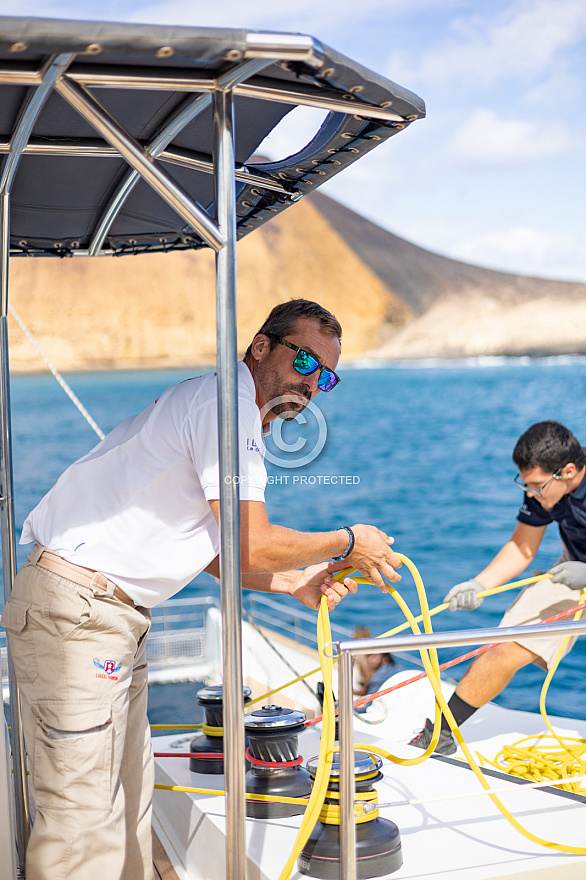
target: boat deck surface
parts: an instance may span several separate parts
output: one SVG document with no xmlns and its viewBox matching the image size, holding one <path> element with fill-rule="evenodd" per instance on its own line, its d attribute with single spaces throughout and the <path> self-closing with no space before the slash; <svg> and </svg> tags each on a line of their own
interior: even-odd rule
<svg viewBox="0 0 586 880">
<path fill-rule="evenodd" d="M 515 830 L 481 791 L 480 784 L 459 752 L 452 758 L 436 757 L 414 766 L 383 763 L 384 779 L 376 784 L 380 804 L 396 804 L 381 809 L 381 816 L 394 822 L 400 829 L 404 863 L 392 876 L 398 880 L 569 880 L 582 880 L 586 875 L 586 857 L 564 853 L 534 843 Z M 200 880 L 225 876 L 225 806 L 222 796 L 156 791 L 154 802 L 154 825 L 181 878 Z M 499 772 L 488 771 L 491 787 L 512 789 L 500 797 L 507 808 L 532 834 L 550 841 L 576 847 L 586 847 L 585 798 L 556 790 L 523 789 Z M 386 720 L 374 727 L 355 719 L 355 742 L 381 746 L 399 757 L 414 758 L 421 753 L 407 743 L 426 715 L 430 696 L 427 683 L 419 683 L 391 694 Z M 259 880 L 277 879 L 294 844 L 301 817 L 288 819 L 246 820 L 247 876 Z M 492 759 L 503 745 L 543 731 L 543 722 L 539 715 L 511 710 L 490 704 L 476 714 L 463 731 L 471 750 Z M 157 758 L 155 779 L 161 783 L 223 790 L 225 777 L 200 775 L 190 772 L 187 758 Z M 317 725 L 299 736 L 299 749 L 305 760 L 318 754 L 320 731 Z M 586 722 L 551 718 L 558 731 L 586 739 Z M 155 751 L 184 751 L 187 745 L 179 735 L 156 739 Z M 303 877 L 295 869 L 292 880 Z M 472 797 L 451 798 L 471 792 Z M 446 684 L 447 695 L 454 688 Z M 404 801 L 423 801 L 413 805 Z"/>
<path fill-rule="evenodd" d="M 153 863 L 155 880 L 180 880 L 169 858 L 155 831 L 153 829 Z"/>
</svg>

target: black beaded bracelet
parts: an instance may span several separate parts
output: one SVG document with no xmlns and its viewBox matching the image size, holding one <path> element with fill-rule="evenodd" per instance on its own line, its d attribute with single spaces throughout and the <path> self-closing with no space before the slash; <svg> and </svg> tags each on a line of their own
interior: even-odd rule
<svg viewBox="0 0 586 880">
<path fill-rule="evenodd" d="M 349 541 L 348 546 L 345 552 L 341 555 L 337 557 L 332 557 L 334 561 L 338 561 L 346 559 L 350 555 L 354 548 L 355 543 L 355 539 L 353 531 L 350 527 L 345 526 L 338 529 L 340 530 L 345 529 L 348 533 L 349 537 Z"/>
</svg>

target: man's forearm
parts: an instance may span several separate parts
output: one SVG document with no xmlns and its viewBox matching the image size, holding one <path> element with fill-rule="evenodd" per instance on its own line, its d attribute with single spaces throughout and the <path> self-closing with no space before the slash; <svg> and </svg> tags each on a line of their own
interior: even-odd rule
<svg viewBox="0 0 586 880">
<path fill-rule="evenodd" d="M 476 576 L 476 580 L 483 584 L 488 590 L 513 580 L 518 575 L 524 571 L 536 555 L 529 552 L 523 552 L 515 542 L 509 541 L 494 558 L 485 569 Z"/>
<path fill-rule="evenodd" d="M 401 561 L 391 548 L 394 539 L 375 526 L 361 523 L 327 532 L 309 533 L 272 525 L 267 518 L 264 502 L 241 501 L 240 506 L 241 538 L 241 566 L 243 572 L 256 572 L 275 573 L 307 568 L 343 556 L 349 568 L 360 572 L 384 592 L 388 592 L 388 581 L 399 581 L 401 576 L 395 570 L 401 566 Z M 217 523 L 220 521 L 219 502 L 211 499 L 210 506 Z"/>
<path fill-rule="evenodd" d="M 249 535 L 249 546 L 247 558 L 243 552 L 242 564 L 244 572 L 282 573 L 316 564 L 341 555 L 346 551 L 349 541 L 349 534 L 344 528 L 328 532 L 300 532 L 280 526 L 270 525 L 261 536 L 254 534 Z"/>
<path fill-rule="evenodd" d="M 277 594 L 288 594 L 298 572 L 294 571 L 280 572 L 257 572 L 250 571 L 242 573 L 242 588 L 254 590 L 261 592 Z"/>
</svg>

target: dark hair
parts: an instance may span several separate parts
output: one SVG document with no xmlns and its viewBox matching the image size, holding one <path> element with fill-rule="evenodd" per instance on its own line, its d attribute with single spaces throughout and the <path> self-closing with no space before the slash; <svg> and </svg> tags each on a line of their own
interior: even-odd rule
<svg viewBox="0 0 586 880">
<path fill-rule="evenodd" d="M 321 330 L 327 335 L 334 336 L 341 340 L 342 328 L 335 316 L 317 303 L 300 298 L 281 303 L 274 307 L 261 327 L 255 335 L 264 334 L 270 338 L 271 350 L 277 346 L 276 337 L 284 337 L 296 331 L 298 321 L 303 318 L 319 321 Z M 246 352 L 245 357 L 251 356 L 252 342 Z"/>
<path fill-rule="evenodd" d="M 540 467 L 545 473 L 554 473 L 568 464 L 573 463 L 578 467 L 582 466 L 586 459 L 586 455 L 579 442 L 569 429 L 558 422 L 549 420 L 532 425 L 518 440 L 513 453 L 513 461 L 520 471 L 527 471 L 534 467 Z"/>
</svg>

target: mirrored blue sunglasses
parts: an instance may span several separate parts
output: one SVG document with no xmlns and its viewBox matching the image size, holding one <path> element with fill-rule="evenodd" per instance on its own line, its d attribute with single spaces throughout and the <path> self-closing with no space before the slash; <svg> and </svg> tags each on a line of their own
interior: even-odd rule
<svg viewBox="0 0 586 880">
<path fill-rule="evenodd" d="M 293 368 L 302 375 L 310 375 L 319 369 L 320 371 L 318 382 L 319 389 L 325 392 L 329 392 L 341 381 L 339 376 L 332 370 L 326 367 L 317 360 L 312 354 L 282 338 L 274 336 L 273 338 L 280 344 L 289 348 L 297 352 L 296 356 L 293 362 Z"/>
</svg>

